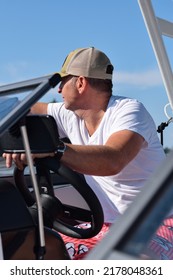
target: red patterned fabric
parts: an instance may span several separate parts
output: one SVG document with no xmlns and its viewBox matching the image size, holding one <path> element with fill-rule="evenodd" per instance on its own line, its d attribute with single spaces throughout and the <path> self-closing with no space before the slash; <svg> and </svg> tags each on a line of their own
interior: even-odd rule
<svg viewBox="0 0 173 280">
<path fill-rule="evenodd" d="M 148 246 L 153 256 L 154 256 L 158 259 L 163 260 L 173 260 L 173 215 L 165 219 L 152 238 Z M 73 238 L 63 235 L 61 235 L 64 241 L 69 254 L 73 260 L 79 260 L 83 259 L 90 249 L 92 249 L 105 235 L 108 231 L 110 227 L 111 224 L 104 224 L 102 228 L 102 229 L 95 237 L 88 239 L 79 239 Z M 89 222 L 88 224 L 81 224 L 80 227 L 83 228 L 90 227 L 90 226 Z"/>
<path fill-rule="evenodd" d="M 84 257 L 90 249 L 94 247 L 105 235 L 108 232 L 110 225 L 111 224 L 105 223 L 102 228 L 100 232 L 95 236 L 91 238 L 87 239 L 78 239 L 69 237 L 61 234 L 62 237 L 64 241 L 69 254 L 72 259 L 77 260 L 83 259 Z M 90 223 L 85 223 L 87 224 L 81 224 L 77 227 L 83 228 L 87 228 L 90 227 Z"/>
<path fill-rule="evenodd" d="M 158 229 L 156 233 L 151 240 L 150 244 L 149 245 L 149 249 L 155 254 L 158 259 L 165 260 L 173 260 L 173 215 L 171 215 L 163 221 L 161 225 Z"/>
</svg>

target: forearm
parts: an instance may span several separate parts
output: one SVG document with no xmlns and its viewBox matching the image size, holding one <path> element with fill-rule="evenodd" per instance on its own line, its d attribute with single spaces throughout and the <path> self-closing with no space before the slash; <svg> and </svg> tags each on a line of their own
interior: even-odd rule
<svg viewBox="0 0 173 280">
<path fill-rule="evenodd" d="M 86 146 L 78 145 L 74 145 L 68 144 L 67 148 L 61 160 L 61 162 L 68 166 L 70 168 L 80 173 L 98 176 L 108 176 L 116 174 L 122 169 L 123 164 L 122 157 L 119 152 L 115 152 L 111 147 L 102 145 L 96 145 L 92 146 L 88 145 Z"/>
<path fill-rule="evenodd" d="M 114 175 L 120 172 L 138 153 L 141 148 L 144 141 L 143 137 L 138 134 L 133 132 L 126 131 L 122 132 L 115 133 L 109 138 L 105 145 L 80 145 L 66 144 L 67 148 L 64 153 L 60 161 L 72 169 L 80 173 L 85 174 L 99 176 L 109 176 Z M 26 164 L 26 158 L 25 154 L 3 154 L 3 157 L 6 158 L 6 166 L 9 167 L 11 166 L 13 160 L 20 170 L 22 169 L 24 164 Z M 48 156 L 54 157 L 56 153 L 49 153 L 45 154 L 33 154 L 33 159 L 37 158 L 50 157 Z"/>
<path fill-rule="evenodd" d="M 143 137 L 136 133 L 129 131 L 121 131 L 111 135 L 105 144 L 106 145 L 76 145 L 68 144 L 67 149 L 64 154 L 61 160 L 65 164 L 72 169 L 84 174 L 99 176 L 109 176 L 117 174 L 137 155 L 140 150 L 142 146 L 144 141 Z"/>
<path fill-rule="evenodd" d="M 47 114 L 47 108 L 48 104 L 47 103 L 39 102 L 37 103 L 35 103 L 31 108 L 30 112 L 33 114 Z"/>
</svg>

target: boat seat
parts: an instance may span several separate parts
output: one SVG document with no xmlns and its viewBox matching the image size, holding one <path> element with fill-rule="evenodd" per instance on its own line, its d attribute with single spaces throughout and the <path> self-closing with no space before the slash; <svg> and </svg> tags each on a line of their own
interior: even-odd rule
<svg viewBox="0 0 173 280">
<path fill-rule="evenodd" d="M 1 215 L 0 222 L 0 233 L 4 232 L 22 229 L 34 228 L 35 226 L 34 222 L 30 213 L 27 207 L 26 208 L 26 204 L 21 195 L 17 189 L 12 183 L 7 181 L 1 178 L 0 183 L 0 217 Z"/>
</svg>

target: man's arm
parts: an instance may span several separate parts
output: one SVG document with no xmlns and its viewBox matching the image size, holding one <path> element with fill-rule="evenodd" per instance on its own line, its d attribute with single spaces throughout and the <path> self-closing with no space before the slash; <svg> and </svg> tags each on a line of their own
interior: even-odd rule
<svg viewBox="0 0 173 280">
<path fill-rule="evenodd" d="M 35 104 L 34 104 L 31 109 L 30 112 L 33 114 L 47 114 L 47 111 L 48 103 L 39 102 Z"/>
<path fill-rule="evenodd" d="M 105 145 L 76 145 L 68 144 L 67 149 L 62 158 L 61 161 L 66 165 L 74 170 L 84 174 L 99 176 L 109 176 L 114 175 L 120 172 L 138 153 L 143 145 L 144 139 L 142 136 L 134 132 L 126 130 L 122 130 L 124 131 L 117 132 L 111 135 Z"/>
<path fill-rule="evenodd" d="M 138 153 L 143 145 L 144 139 L 142 136 L 134 132 L 126 130 L 122 130 L 124 131 L 117 132 L 111 135 L 105 145 L 79 145 L 67 144 L 67 148 L 61 160 L 63 163 L 72 169 L 80 173 L 91 175 L 100 176 L 109 176 L 114 175 L 120 172 Z M 24 164 L 26 164 L 26 158 L 25 154 L 13 154 L 11 155 L 7 154 L 3 154 L 6 159 L 6 163 L 7 167 L 10 167 L 13 160 L 20 170 L 22 169 Z M 32 158 L 40 158 L 49 156 L 54 157 L 54 152 L 49 154 L 34 154 Z"/>
</svg>

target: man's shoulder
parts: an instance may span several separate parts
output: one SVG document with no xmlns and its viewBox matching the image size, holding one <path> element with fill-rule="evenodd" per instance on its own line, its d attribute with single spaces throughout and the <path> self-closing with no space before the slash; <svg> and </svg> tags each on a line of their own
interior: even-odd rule
<svg viewBox="0 0 173 280">
<path fill-rule="evenodd" d="M 127 105 L 127 106 L 129 105 L 134 106 L 132 105 L 139 106 L 143 106 L 143 104 L 139 101 L 136 99 L 131 98 L 123 96 L 120 96 L 112 95 L 109 102 L 108 107 L 108 108 L 110 107 L 119 108 Z"/>
</svg>

